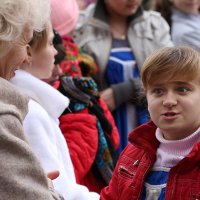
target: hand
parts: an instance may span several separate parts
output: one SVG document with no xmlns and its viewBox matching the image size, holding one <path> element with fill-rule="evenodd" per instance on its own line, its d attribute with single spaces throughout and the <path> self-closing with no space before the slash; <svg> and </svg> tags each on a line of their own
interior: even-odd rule
<svg viewBox="0 0 200 200">
<path fill-rule="evenodd" d="M 56 171 L 52 171 L 47 173 L 47 177 L 52 180 L 56 179 L 59 175 L 59 171 L 55 170 Z"/>
<path fill-rule="evenodd" d="M 48 183 L 49 187 L 50 187 L 54 188 L 52 180 L 56 179 L 59 175 L 59 171 L 55 171 L 57 170 L 49 172 L 47 174 L 48 179 Z"/>
<path fill-rule="evenodd" d="M 113 88 L 108 88 L 100 92 L 100 96 L 105 102 L 110 110 L 111 111 L 113 111 L 116 107 L 115 102 L 114 93 L 112 89 Z"/>
</svg>

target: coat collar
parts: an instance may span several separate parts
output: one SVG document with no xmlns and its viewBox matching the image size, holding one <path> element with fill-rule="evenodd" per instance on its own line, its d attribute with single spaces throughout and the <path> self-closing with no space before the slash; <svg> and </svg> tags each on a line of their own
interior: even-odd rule
<svg viewBox="0 0 200 200">
<path fill-rule="evenodd" d="M 133 145 L 138 147 L 138 148 L 142 149 L 147 152 L 151 155 L 153 156 L 156 154 L 157 148 L 158 148 L 160 143 L 159 142 L 156 138 L 155 133 L 155 132 L 157 128 L 153 122 L 151 121 L 149 122 L 144 124 L 138 127 L 132 131 L 129 135 L 129 140 Z"/>
<path fill-rule="evenodd" d="M 67 107 L 68 107 L 69 103 L 69 99 L 63 95 L 58 91 L 48 84 L 43 81 L 42 81 L 23 70 L 17 70 L 16 73 L 15 77 L 11 79 L 11 82 L 15 85 L 22 91 L 26 94 L 31 98 L 40 104 L 48 113 L 50 115 L 54 118 L 58 118 Z"/>
</svg>

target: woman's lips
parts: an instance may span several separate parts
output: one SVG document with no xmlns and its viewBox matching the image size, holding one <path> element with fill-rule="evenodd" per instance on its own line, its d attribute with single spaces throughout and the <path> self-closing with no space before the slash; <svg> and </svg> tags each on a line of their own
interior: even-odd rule
<svg viewBox="0 0 200 200">
<path fill-rule="evenodd" d="M 127 4 L 126 6 L 129 8 L 134 8 L 138 7 L 138 4 Z"/>
<path fill-rule="evenodd" d="M 160 115 L 165 119 L 169 120 L 176 119 L 179 115 L 179 113 L 175 112 L 166 112 Z"/>
</svg>

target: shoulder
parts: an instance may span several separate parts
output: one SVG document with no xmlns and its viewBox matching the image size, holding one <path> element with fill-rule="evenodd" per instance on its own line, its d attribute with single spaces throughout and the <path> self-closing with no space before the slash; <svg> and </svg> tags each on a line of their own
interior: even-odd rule
<svg viewBox="0 0 200 200">
<path fill-rule="evenodd" d="M 169 31 L 170 29 L 168 24 L 165 19 L 161 16 L 161 14 L 155 11 L 142 11 L 142 14 L 137 17 L 138 18 L 133 19 L 133 23 L 131 23 L 131 27 L 135 32 L 137 35 L 143 38 L 144 37 L 151 39 L 152 42 L 153 40 L 153 44 L 157 44 L 157 41 L 161 39 L 161 40 L 166 42 L 169 43 L 170 39 L 170 35 Z"/>
<path fill-rule="evenodd" d="M 36 101 L 32 99 L 31 98 L 28 104 L 29 112 L 34 113 L 36 115 L 42 114 L 42 116 L 45 112 L 46 113 L 45 109 Z"/>
<path fill-rule="evenodd" d="M 4 113 L 6 112 L 14 115 L 18 115 L 18 116 L 22 121 L 27 113 L 28 97 L 24 95 L 13 85 L 6 80 L 0 78 L 0 105 L 1 103 L 0 109 L 0 113 Z"/>
<path fill-rule="evenodd" d="M 81 44 L 83 39 L 85 41 L 83 43 L 87 42 L 87 38 L 89 41 L 93 41 L 98 40 L 98 37 L 102 35 L 102 31 L 107 24 L 103 21 L 96 17 L 94 17 L 96 10 L 95 4 L 91 6 L 89 6 L 88 10 L 81 12 L 80 15 L 79 20 L 75 29 L 72 34 L 72 36 L 75 40 L 76 43 Z"/>
<path fill-rule="evenodd" d="M 166 21 L 161 15 L 159 12 L 153 11 L 144 11 L 143 17 L 144 15 L 144 19 L 148 24 L 149 22 L 152 26 L 152 27 L 156 28 L 160 28 L 162 26 L 168 27 L 168 25 Z"/>
<path fill-rule="evenodd" d="M 78 29 L 84 25 L 86 25 L 91 18 L 93 18 L 93 16 L 95 9 L 95 4 L 92 4 L 85 9 L 86 10 L 81 10 L 79 14 L 79 18 L 78 21 L 76 25 L 76 29 Z"/>
<path fill-rule="evenodd" d="M 164 19 L 159 12 L 155 11 L 144 11 L 145 14 L 149 17 L 151 18 L 149 18 L 150 20 L 163 21 L 163 20 L 166 21 Z"/>
<path fill-rule="evenodd" d="M 144 14 L 150 16 L 157 18 L 160 18 L 161 14 L 159 12 L 151 10 L 147 11 L 144 11 Z"/>
<path fill-rule="evenodd" d="M 29 141 L 33 144 L 41 143 L 41 144 L 50 142 L 49 141 L 49 139 L 47 142 L 47 138 L 56 136 L 55 135 L 55 125 L 57 128 L 57 126 L 53 120 L 51 118 L 43 107 L 35 101 L 31 99 L 29 102 L 28 106 L 28 110 L 29 110 L 23 122 L 23 126 L 25 134 Z M 38 138 L 40 140 L 42 137 L 43 141 L 38 142 Z"/>
<path fill-rule="evenodd" d="M 25 124 L 29 122 L 30 121 L 32 123 L 37 123 L 35 122 L 42 124 L 40 123 L 44 123 L 44 122 L 49 120 L 49 116 L 46 110 L 38 103 L 35 100 L 31 99 L 30 100 L 28 104 L 28 112 L 26 117 L 24 121 Z"/>
<path fill-rule="evenodd" d="M 160 20 L 162 17 L 160 13 L 156 11 L 148 10 L 150 11 L 143 11 L 143 15 L 146 20 L 148 19 L 151 20 Z"/>
<path fill-rule="evenodd" d="M 177 35 L 177 37 L 181 36 L 185 33 L 186 33 L 196 30 L 200 29 L 195 24 L 189 17 L 187 18 L 183 16 L 179 16 L 177 12 L 173 13 L 172 18 L 172 36 Z"/>
</svg>

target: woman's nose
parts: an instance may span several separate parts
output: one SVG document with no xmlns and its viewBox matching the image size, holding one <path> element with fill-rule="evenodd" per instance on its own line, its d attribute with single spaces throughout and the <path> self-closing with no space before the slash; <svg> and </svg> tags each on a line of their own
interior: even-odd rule
<svg viewBox="0 0 200 200">
<path fill-rule="evenodd" d="M 53 46 L 54 55 L 55 57 L 58 53 L 58 52 L 56 48 L 54 47 Z"/>
<path fill-rule="evenodd" d="M 54 76 L 60 76 L 64 73 L 63 72 L 59 64 L 56 64 L 53 72 Z"/>
<path fill-rule="evenodd" d="M 172 92 L 168 92 L 164 97 L 163 101 L 163 105 L 167 107 L 172 107 L 176 105 L 177 103 L 177 99 L 176 95 Z"/>
</svg>

